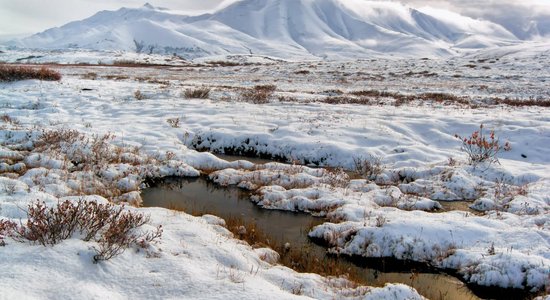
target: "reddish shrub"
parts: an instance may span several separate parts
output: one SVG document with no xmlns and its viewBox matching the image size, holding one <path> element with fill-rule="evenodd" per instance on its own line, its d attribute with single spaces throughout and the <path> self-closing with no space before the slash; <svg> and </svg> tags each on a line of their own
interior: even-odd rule
<svg viewBox="0 0 550 300">
<path fill-rule="evenodd" d="M 508 141 L 503 145 L 500 144 L 499 139 L 495 137 L 495 133 L 491 130 L 489 133 L 489 138 L 483 131 L 483 124 L 480 124 L 480 131 L 476 131 L 469 137 L 462 137 L 458 135 L 454 135 L 462 141 L 462 150 L 468 154 L 471 163 L 477 163 L 486 161 L 491 162 L 498 162 L 497 154 L 503 150 L 508 151 L 512 149 Z"/>
<path fill-rule="evenodd" d="M 16 239 L 37 242 L 44 246 L 56 244 L 65 239 L 72 237 L 76 232 L 80 233 L 82 240 L 87 241 L 93 240 L 98 243 L 98 247 L 93 249 L 98 253 L 93 257 L 94 261 L 107 260 L 121 253 L 126 249 L 134 245 L 145 248 L 153 241 L 161 237 L 162 233 L 161 225 L 154 232 L 139 232 L 135 229 L 149 222 L 149 217 L 139 213 L 125 210 L 123 206 L 117 206 L 110 204 L 100 204 L 83 200 L 75 201 L 66 200 L 53 207 L 47 207 L 44 202 L 37 201 L 29 205 L 27 213 L 28 219 L 25 225 L 17 226 L 12 223 L 0 221 L 0 238 L 6 229 L 10 233 L 16 232 Z"/>
<path fill-rule="evenodd" d="M 17 223 L 7 220 L 3 219 L 1 220 L 0 221 L 0 246 L 5 246 L 4 237 L 13 235 L 17 227 Z"/>
<path fill-rule="evenodd" d="M 39 68 L 35 68 L 24 66 L 16 66 L 10 65 L 0 64 L 0 82 L 9 82 L 23 80 L 32 79 L 36 79 L 48 81 L 59 81 L 61 78 L 61 74 L 54 70 L 44 67 Z"/>
</svg>

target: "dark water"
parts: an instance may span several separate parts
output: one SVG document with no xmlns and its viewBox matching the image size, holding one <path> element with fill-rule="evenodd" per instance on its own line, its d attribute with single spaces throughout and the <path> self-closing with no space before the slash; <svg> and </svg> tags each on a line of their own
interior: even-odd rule
<svg viewBox="0 0 550 300">
<path fill-rule="evenodd" d="M 312 226 L 322 223 L 322 219 L 305 214 L 263 209 L 257 206 L 249 200 L 249 192 L 233 187 L 226 188 L 217 186 L 203 178 L 190 179 L 182 178 L 167 178 L 144 190 L 142 196 L 145 207 L 162 207 L 181 210 L 195 214 L 213 214 L 222 218 L 241 217 L 248 221 L 255 221 L 256 225 L 272 239 L 281 244 L 290 243 L 291 248 L 302 249 L 309 248 L 310 254 L 322 261 L 327 257 L 325 248 L 309 241 L 307 233 Z M 391 263 L 387 264 L 379 263 L 370 264 L 363 261 L 360 266 L 341 257 L 337 262 L 342 265 L 341 270 L 349 270 L 360 275 L 362 283 L 373 286 L 383 286 L 386 282 L 402 283 L 412 286 L 418 290 L 422 295 L 431 299 L 480 299 L 474 293 L 459 280 L 449 275 L 433 273 L 416 273 L 413 277 L 410 269 L 403 265 L 397 267 Z M 374 269 L 371 265 L 377 265 Z"/>
<path fill-rule="evenodd" d="M 474 210 L 469 207 L 474 202 L 472 201 L 439 201 L 440 205 L 441 204 L 442 208 L 441 212 L 452 211 L 463 211 L 473 215 L 481 215 L 484 213 L 479 211 Z"/>
</svg>

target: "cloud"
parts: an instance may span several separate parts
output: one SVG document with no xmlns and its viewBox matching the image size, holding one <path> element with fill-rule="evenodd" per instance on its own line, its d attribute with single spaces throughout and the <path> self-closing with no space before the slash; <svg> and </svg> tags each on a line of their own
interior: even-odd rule
<svg viewBox="0 0 550 300">
<path fill-rule="evenodd" d="M 518 38 L 525 39 L 539 35 L 544 36 L 550 36 L 550 0 L 525 0 L 521 1 L 509 0 L 487 0 L 483 1 L 475 0 L 406 0 L 393 0 L 415 7 L 427 6 L 447 9 L 472 18 L 483 19 L 499 24 L 517 36 Z"/>
</svg>

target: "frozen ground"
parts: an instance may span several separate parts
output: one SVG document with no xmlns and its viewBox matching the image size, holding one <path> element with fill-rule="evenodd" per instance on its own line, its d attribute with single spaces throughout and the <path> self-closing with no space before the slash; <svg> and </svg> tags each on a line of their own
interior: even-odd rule
<svg viewBox="0 0 550 300">
<path fill-rule="evenodd" d="M 542 105 L 549 100 L 550 67 L 543 51 L 525 56 L 513 53 L 443 60 L 368 60 L 356 62 L 262 62 L 249 64 L 250 59 L 233 58 L 237 65 L 222 67 L 200 62 L 169 67 L 53 66 L 65 75 L 60 82 L 26 81 L 0 84 L 1 144 L 0 217 L 16 220 L 26 217 L 22 209 L 32 200 L 41 199 L 52 205 L 65 196 L 96 195 L 97 199 L 138 203 L 142 179 L 170 175 L 195 176 L 204 171 L 220 185 L 234 184 L 256 191 L 254 201 L 266 208 L 304 211 L 327 217 L 329 222 L 314 228 L 309 235 L 325 241 L 332 252 L 369 257 L 389 256 L 424 262 L 437 267 L 455 270 L 467 283 L 543 291 L 549 287 L 550 250 L 550 175 L 550 110 Z M 145 254 L 130 250 L 100 265 L 92 265 L 90 244 L 73 238 L 44 251 L 43 246 L 23 244 L 6 239 L 7 246 L 0 248 L 0 265 L 6 272 L 0 285 L 12 297 L 75 296 L 71 288 L 87 281 L 82 297 L 153 295 L 197 297 L 206 285 L 212 298 L 273 296 L 279 298 L 301 296 L 324 298 L 383 294 L 392 299 L 397 292 L 416 297 L 406 286 L 391 286 L 382 291 L 351 287 L 342 282 L 299 273 L 261 261 L 269 250 L 253 249 L 232 238 L 210 218 L 196 218 L 160 209 L 139 209 L 152 215 L 152 225 L 162 224 L 166 230 L 161 242 Z M 470 165 L 455 134 L 468 136 L 482 124 L 511 145 L 511 151 L 500 153 L 500 163 Z M 311 167 L 278 164 L 256 165 L 243 161 L 227 162 L 193 149 L 271 156 Z M 243 100 L 243 93 L 257 85 L 274 84 L 276 89 L 267 104 L 254 104 Z M 353 170 L 357 159 L 380 160 L 380 171 L 368 174 L 345 173 L 337 169 L 316 169 L 320 166 Z M 441 211 L 440 201 L 470 201 L 480 214 L 463 211 Z M 185 99 L 184 91 L 199 87 L 211 87 L 209 99 Z M 502 105 L 503 100 L 532 102 L 517 106 Z"/>
</svg>

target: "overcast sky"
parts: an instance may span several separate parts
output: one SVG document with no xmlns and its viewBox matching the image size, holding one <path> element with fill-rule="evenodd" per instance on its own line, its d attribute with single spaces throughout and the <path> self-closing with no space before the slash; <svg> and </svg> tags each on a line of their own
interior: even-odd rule
<svg viewBox="0 0 550 300">
<path fill-rule="evenodd" d="M 148 0 L 0 0 L 0 35 L 29 34 L 39 32 L 52 27 L 60 26 L 71 21 L 78 20 L 88 17 L 101 10 L 115 10 L 121 7 L 140 7 Z M 513 26 L 520 28 L 527 26 L 528 20 L 539 19 L 545 22 L 550 22 L 550 0 L 523 0 L 519 1 L 513 0 L 402 0 L 401 2 L 417 7 L 429 6 L 449 9 L 476 18 L 484 18 L 494 21 L 505 21 Z M 151 5 L 165 7 L 176 10 L 188 11 L 196 13 L 207 10 L 212 10 L 219 6 L 225 0 L 150 0 Z"/>
</svg>

